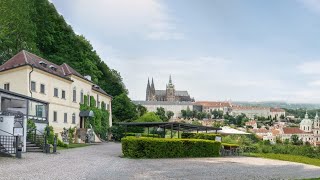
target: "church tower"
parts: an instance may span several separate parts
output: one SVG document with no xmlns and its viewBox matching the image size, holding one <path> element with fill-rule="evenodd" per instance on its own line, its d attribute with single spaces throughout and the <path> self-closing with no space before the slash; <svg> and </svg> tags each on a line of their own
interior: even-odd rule
<svg viewBox="0 0 320 180">
<path fill-rule="evenodd" d="M 156 97 L 155 88 L 154 82 L 152 77 L 151 90 L 150 88 L 151 94 L 151 98 L 150 96 L 151 100 L 152 101 L 156 101 Z"/>
<path fill-rule="evenodd" d="M 316 115 L 314 121 L 314 128 L 317 129 L 320 127 L 320 126 L 319 122 L 320 124 L 318 114 L 316 111 Z"/>
<path fill-rule="evenodd" d="M 172 82 L 171 76 L 170 74 L 169 81 L 169 82 L 166 87 L 166 101 L 175 101 L 175 88 Z"/>
<path fill-rule="evenodd" d="M 146 101 L 150 101 L 151 92 L 151 88 L 149 80 L 149 77 L 148 80 L 146 91 Z"/>
</svg>

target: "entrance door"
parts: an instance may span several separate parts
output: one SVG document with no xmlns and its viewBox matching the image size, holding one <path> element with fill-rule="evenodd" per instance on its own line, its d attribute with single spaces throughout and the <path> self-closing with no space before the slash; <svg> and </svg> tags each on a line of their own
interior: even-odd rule
<svg viewBox="0 0 320 180">
<path fill-rule="evenodd" d="M 84 128 L 84 118 L 82 117 L 80 117 L 80 128 Z"/>
</svg>

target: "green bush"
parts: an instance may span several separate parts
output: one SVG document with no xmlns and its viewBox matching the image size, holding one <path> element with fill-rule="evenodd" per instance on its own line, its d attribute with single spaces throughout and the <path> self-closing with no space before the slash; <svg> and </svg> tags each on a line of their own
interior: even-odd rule
<svg viewBox="0 0 320 180">
<path fill-rule="evenodd" d="M 219 142 L 206 140 L 196 139 L 175 139 L 153 138 L 147 138 L 143 137 L 139 138 L 133 137 L 127 137 L 122 139 L 122 151 L 125 157 L 138 158 L 166 158 L 189 157 L 214 157 L 219 156 L 219 152 L 221 147 L 221 143 Z"/>
<path fill-rule="evenodd" d="M 215 140 L 215 137 L 220 135 L 216 134 L 200 133 L 182 133 L 181 136 L 181 138 L 188 139 L 200 139 L 211 140 Z"/>
</svg>

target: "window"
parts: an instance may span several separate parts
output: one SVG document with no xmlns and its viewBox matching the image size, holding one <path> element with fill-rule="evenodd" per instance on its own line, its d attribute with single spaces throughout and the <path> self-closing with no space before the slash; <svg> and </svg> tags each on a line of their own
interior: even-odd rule
<svg viewBox="0 0 320 180">
<path fill-rule="evenodd" d="M 36 82 L 35 81 L 31 81 L 31 91 L 34 91 L 35 93 L 36 89 Z"/>
<path fill-rule="evenodd" d="M 42 84 L 40 86 L 40 93 L 46 94 L 45 93 L 45 86 L 46 85 Z"/>
<path fill-rule="evenodd" d="M 76 117 L 74 112 L 72 115 L 72 124 L 76 124 Z"/>
<path fill-rule="evenodd" d="M 65 123 L 69 122 L 67 120 L 67 113 L 64 113 L 64 123 Z"/>
<path fill-rule="evenodd" d="M 54 97 L 58 97 L 58 88 L 54 88 Z"/>
<path fill-rule="evenodd" d="M 62 98 L 62 99 L 66 99 L 65 95 L 65 91 L 63 89 L 62 92 L 62 96 L 61 94 Z"/>
<path fill-rule="evenodd" d="M 74 86 L 73 91 L 73 102 L 76 102 L 76 88 Z"/>
<path fill-rule="evenodd" d="M 4 89 L 9 91 L 10 89 L 10 85 L 11 84 L 7 83 L 5 84 L 4 85 Z"/>
<path fill-rule="evenodd" d="M 53 113 L 53 121 L 56 122 L 57 122 L 57 112 L 55 110 Z"/>
<path fill-rule="evenodd" d="M 84 102 L 84 97 L 83 90 L 81 90 L 80 97 L 80 103 L 83 104 Z"/>
<path fill-rule="evenodd" d="M 87 100 L 88 104 L 86 105 L 90 106 L 90 95 L 91 94 L 87 93 Z"/>
<path fill-rule="evenodd" d="M 44 109 L 43 105 L 36 105 L 36 116 L 39 117 L 43 117 L 43 107 Z"/>
<path fill-rule="evenodd" d="M 108 106 L 106 106 L 108 111 L 109 111 L 109 104 L 106 105 Z"/>
</svg>

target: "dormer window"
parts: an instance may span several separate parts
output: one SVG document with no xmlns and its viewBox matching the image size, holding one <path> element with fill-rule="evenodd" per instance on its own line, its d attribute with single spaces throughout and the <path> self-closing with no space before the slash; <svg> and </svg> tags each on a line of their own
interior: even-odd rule
<svg viewBox="0 0 320 180">
<path fill-rule="evenodd" d="M 39 64 L 44 67 L 45 67 L 46 69 L 47 65 L 44 61 L 40 61 Z"/>
<path fill-rule="evenodd" d="M 50 64 L 49 68 L 54 71 L 58 70 L 57 69 L 55 66 L 51 65 Z"/>
</svg>

